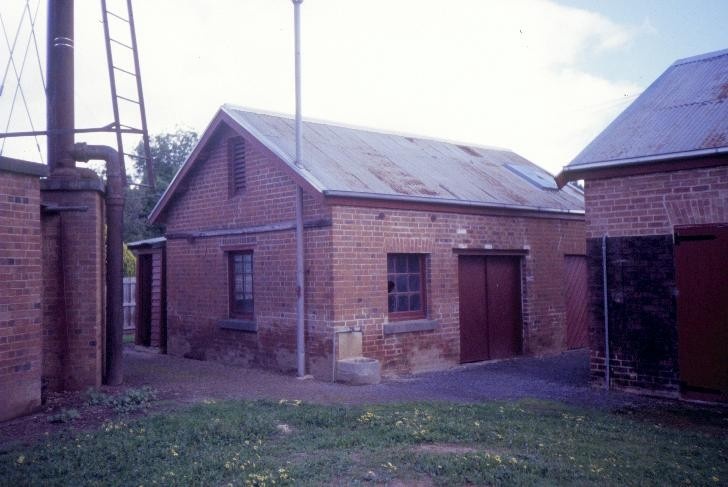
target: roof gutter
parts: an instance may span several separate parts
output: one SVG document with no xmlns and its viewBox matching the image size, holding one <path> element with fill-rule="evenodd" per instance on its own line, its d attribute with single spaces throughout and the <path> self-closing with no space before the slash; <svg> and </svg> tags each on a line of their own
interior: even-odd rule
<svg viewBox="0 0 728 487">
<path fill-rule="evenodd" d="M 664 154 L 636 157 L 606 161 L 601 161 L 573 166 L 574 167 L 567 166 L 555 177 L 558 187 L 562 188 L 567 182 L 582 179 L 584 173 L 596 170 L 618 168 L 629 165 L 629 166 L 666 161 L 672 161 L 681 159 L 728 154 L 728 147 L 715 148 L 687 151 L 676 152 Z"/>
<path fill-rule="evenodd" d="M 533 206 L 486 202 L 459 200 L 453 200 L 440 198 L 416 196 L 404 195 L 397 195 L 355 192 L 351 192 L 336 190 L 324 190 L 323 193 L 325 197 L 338 197 L 370 200 L 436 204 L 441 205 L 481 208 L 489 208 L 518 211 L 533 211 L 556 214 L 585 215 L 584 210 L 563 209 Z"/>
</svg>

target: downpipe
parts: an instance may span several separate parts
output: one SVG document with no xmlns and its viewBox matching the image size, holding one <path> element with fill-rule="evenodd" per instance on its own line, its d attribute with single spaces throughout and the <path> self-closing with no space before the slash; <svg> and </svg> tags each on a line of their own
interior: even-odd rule
<svg viewBox="0 0 728 487">
<path fill-rule="evenodd" d="M 609 330 L 609 315 L 608 294 L 607 263 L 607 237 L 605 234 L 602 238 L 602 244 L 601 248 L 602 252 L 602 263 L 603 285 L 603 299 L 604 317 L 605 355 L 604 359 L 605 371 L 605 389 L 610 390 L 610 365 Z"/>
<path fill-rule="evenodd" d="M 296 191 L 295 201 L 296 237 L 296 293 L 297 297 L 296 316 L 296 349 L 297 377 L 302 378 L 306 377 L 305 366 L 305 284 L 303 210 L 303 188 L 299 185 Z M 295 101 L 296 105 L 295 116 L 295 135 L 296 165 L 302 166 L 302 135 L 301 104 L 301 65 L 300 42 L 300 5 L 303 0 L 292 0 L 294 8 L 294 40 L 295 82 Z"/>
<path fill-rule="evenodd" d="M 106 371 L 104 383 L 113 386 L 122 384 L 123 378 L 123 238 L 123 215 L 125 198 L 124 191 L 125 185 L 123 163 L 117 150 L 107 146 L 76 143 L 74 147 L 74 157 L 76 161 L 102 160 L 106 162 L 107 178 L 106 199 L 106 257 L 107 261 L 106 276 Z"/>
</svg>

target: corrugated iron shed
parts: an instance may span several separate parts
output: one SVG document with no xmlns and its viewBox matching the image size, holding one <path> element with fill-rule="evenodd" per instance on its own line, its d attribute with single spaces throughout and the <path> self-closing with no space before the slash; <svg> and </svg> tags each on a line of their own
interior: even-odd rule
<svg viewBox="0 0 728 487">
<path fill-rule="evenodd" d="M 728 49 L 676 61 L 566 167 L 565 171 L 587 168 L 593 166 L 638 164 L 678 158 L 717 154 L 728 149 Z"/>
<path fill-rule="evenodd" d="M 313 186 L 328 195 L 376 195 L 382 198 L 408 197 L 426 200 L 500 205 L 519 208 L 583 211 L 583 199 L 579 190 L 569 186 L 559 191 L 551 174 L 510 150 L 459 144 L 426 138 L 399 135 L 352 128 L 324 123 L 305 121 L 303 129 L 303 168 L 294 165 L 294 120 L 285 116 L 260 113 L 226 104 L 222 110 L 243 128 L 286 162 Z"/>
</svg>

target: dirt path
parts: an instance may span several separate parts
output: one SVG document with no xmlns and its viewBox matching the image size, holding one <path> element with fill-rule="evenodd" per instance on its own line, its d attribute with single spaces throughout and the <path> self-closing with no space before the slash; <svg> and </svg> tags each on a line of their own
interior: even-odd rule
<svg viewBox="0 0 728 487">
<path fill-rule="evenodd" d="M 380 385 L 354 387 L 315 380 L 300 380 L 292 376 L 261 370 L 227 366 L 221 364 L 180 358 L 129 348 L 125 351 L 125 383 L 123 387 L 103 387 L 102 391 L 108 394 L 117 394 L 129 388 L 151 387 L 157 391 L 159 400 L 148 410 L 152 412 L 211 399 L 292 399 L 325 404 L 353 404 L 416 401 L 474 402 L 528 398 L 558 401 L 591 408 L 604 409 L 653 407 L 660 404 L 660 400 L 614 392 L 608 393 L 588 386 L 588 352 L 576 351 L 545 358 L 526 358 L 458 367 L 447 371 L 422 374 L 383 381 Z M 0 424 L 0 447 L 20 441 L 33 441 L 46 435 L 71 428 L 75 430 L 92 428 L 119 414 L 109 408 L 88 405 L 86 392 L 51 395 L 40 412 Z M 53 424 L 48 421 L 49 416 L 70 408 L 78 410 L 81 418 L 69 423 Z"/>
</svg>

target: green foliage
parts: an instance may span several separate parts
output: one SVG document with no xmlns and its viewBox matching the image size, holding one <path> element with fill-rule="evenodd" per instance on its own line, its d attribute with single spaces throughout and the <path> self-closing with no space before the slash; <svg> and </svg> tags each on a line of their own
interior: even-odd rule
<svg viewBox="0 0 728 487">
<path fill-rule="evenodd" d="M 723 428 L 711 433 L 680 424 L 671 426 L 643 418 L 637 420 L 619 415 L 569 407 L 555 403 L 531 401 L 461 405 L 423 403 L 350 407 L 309 405 L 296 401 L 233 401 L 218 403 L 207 401 L 190 409 L 129 421 L 107 421 L 98 432 L 54 439 L 32 447 L 17 447 L 0 453 L 0 470 L 6 485 L 289 485 L 344 485 L 357 484 L 444 485 L 725 485 L 728 474 L 728 432 Z M 102 404 L 109 400 L 99 393 L 89 394 Z"/>
<path fill-rule="evenodd" d="M 154 164 L 155 182 L 155 190 L 145 186 L 128 185 L 126 191 L 126 198 L 124 220 L 124 241 L 128 242 L 156 237 L 163 235 L 161 227 L 149 225 L 145 220 L 177 172 L 193 149 L 198 139 L 198 135 L 193 131 L 180 129 L 175 132 L 162 134 L 151 137 L 150 144 L 151 156 Z M 142 160 L 136 160 L 135 164 L 131 171 L 132 176 L 130 182 L 138 183 L 146 180 L 145 173 L 145 168 Z M 135 151 L 138 156 L 142 154 L 141 143 Z"/>
<path fill-rule="evenodd" d="M 123 273 L 125 277 L 134 277 L 136 273 L 136 258 L 131 250 L 127 246 L 126 244 L 123 244 Z"/>
<path fill-rule="evenodd" d="M 47 418 L 48 422 L 53 423 L 67 423 L 80 418 L 80 414 L 77 409 L 68 409 L 64 408 L 56 414 L 52 415 Z"/>
<path fill-rule="evenodd" d="M 90 405 L 99 405 L 113 408 L 116 412 L 123 413 L 131 412 L 145 408 L 156 399 L 156 391 L 148 386 L 140 388 L 131 388 L 118 395 L 110 395 L 94 389 L 87 390 L 87 403 Z"/>
</svg>

